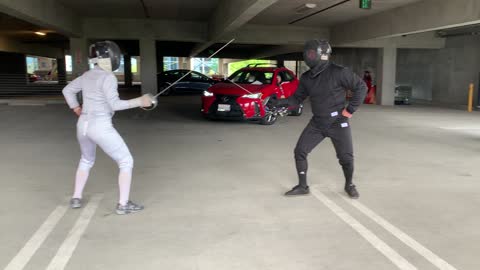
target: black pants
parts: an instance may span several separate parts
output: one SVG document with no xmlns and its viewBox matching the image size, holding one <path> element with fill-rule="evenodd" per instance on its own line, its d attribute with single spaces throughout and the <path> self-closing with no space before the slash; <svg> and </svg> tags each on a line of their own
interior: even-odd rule
<svg viewBox="0 0 480 270">
<path fill-rule="evenodd" d="M 306 175 L 308 168 L 307 156 L 318 144 L 328 137 L 330 138 L 335 148 L 337 157 L 345 175 L 346 185 L 352 184 L 352 179 L 354 166 L 353 148 L 351 130 L 348 119 L 340 116 L 336 122 L 325 128 L 319 128 L 312 120 L 307 126 L 302 133 L 298 141 L 294 152 L 295 156 L 296 166 L 299 177 L 300 185 L 307 186 L 306 179 Z"/>
</svg>

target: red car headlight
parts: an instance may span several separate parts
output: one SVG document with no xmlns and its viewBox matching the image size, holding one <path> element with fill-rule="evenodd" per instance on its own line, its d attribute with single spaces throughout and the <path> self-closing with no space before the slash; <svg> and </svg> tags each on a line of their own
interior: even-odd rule
<svg viewBox="0 0 480 270">
<path fill-rule="evenodd" d="M 208 91 L 204 91 L 203 94 L 204 97 L 210 97 L 214 96 L 214 94 Z"/>
<path fill-rule="evenodd" d="M 262 97 L 262 93 L 258 93 L 254 94 L 247 94 L 242 96 L 242 98 L 257 99 L 261 98 Z"/>
</svg>

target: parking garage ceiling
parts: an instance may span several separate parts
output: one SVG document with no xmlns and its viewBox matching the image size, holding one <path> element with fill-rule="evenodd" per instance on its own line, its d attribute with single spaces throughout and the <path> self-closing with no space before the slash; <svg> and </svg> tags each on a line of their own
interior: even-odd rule
<svg viewBox="0 0 480 270">
<path fill-rule="evenodd" d="M 358 19 L 409 4 L 421 0 L 373 0 L 372 9 L 359 9 L 359 2 L 355 0 L 345 2 L 338 0 L 319 0 L 315 1 L 289 0 L 283 0 L 263 11 L 250 22 L 252 23 L 266 25 L 285 25 L 290 24 L 294 21 L 315 12 L 322 11 L 313 16 L 295 23 L 295 25 L 311 27 L 330 26 Z M 314 3 L 317 7 L 307 10 L 302 7 L 307 3 Z M 343 3 L 331 8 L 329 8 L 339 3 Z"/>
<path fill-rule="evenodd" d="M 51 46 L 62 48 L 66 48 L 68 45 L 68 38 L 65 36 L 48 29 L 41 27 L 29 22 L 1 13 L 0 14 L 0 36 L 11 38 L 24 43 L 30 43 L 47 44 Z M 36 32 L 41 32 L 46 34 L 45 36 L 41 36 L 34 33 Z"/>
<path fill-rule="evenodd" d="M 58 0 L 65 5 L 71 8 L 81 15 L 88 17 L 139 18 L 144 18 L 146 17 L 154 19 L 188 21 L 202 21 L 207 22 L 215 11 L 221 0 L 177 0 L 173 1 L 165 0 L 85 0 L 81 1 L 75 0 Z M 329 26 L 354 20 L 416 2 L 421 0 L 372 0 L 373 4 L 370 10 L 360 10 L 358 0 L 351 0 L 297 23 L 299 25 L 311 27 L 325 26 Z M 275 3 L 254 17 L 249 23 L 264 25 L 286 25 L 294 20 L 329 7 L 343 1 L 341 0 L 280 0 Z M 307 3 L 317 5 L 313 8 L 304 8 Z M 235 1 L 231 1 L 231 5 L 235 5 Z"/>
<path fill-rule="evenodd" d="M 73 13 L 74 21 L 78 19 L 85 32 L 86 27 L 85 22 L 97 19 L 101 22 L 91 24 L 93 29 L 103 28 L 104 22 L 112 22 L 116 19 L 123 19 L 126 26 L 133 22 L 139 23 L 128 30 L 137 29 L 142 33 L 148 33 L 148 30 L 140 29 L 143 24 L 150 21 L 157 25 L 156 33 L 169 33 L 167 38 L 155 38 L 160 42 L 166 42 L 161 54 L 174 55 L 179 52 L 193 56 L 205 56 L 219 47 L 219 43 L 226 42 L 234 35 L 237 39 L 234 45 L 223 53 L 221 57 L 272 57 L 266 51 L 276 51 L 278 56 L 295 53 L 306 38 L 327 37 L 329 32 L 339 33 L 351 22 L 385 12 L 394 11 L 398 8 L 422 2 L 435 2 L 424 0 L 372 0 L 372 8 L 364 10 L 359 8 L 359 0 L 194 0 L 81 0 L 48 0 Z M 22 17 L 23 21 L 6 15 L 1 15 L 0 35 L 13 37 L 24 42 L 63 42 L 64 46 L 68 46 L 68 34 L 61 35 L 58 31 L 36 25 L 34 21 L 29 21 L 27 16 Z M 40 28 L 49 33 L 45 38 L 31 36 L 31 30 Z M 117 27 L 113 23 L 103 29 L 117 29 L 116 36 L 110 39 L 122 39 L 122 26 Z M 187 30 L 182 37 L 177 39 L 179 30 Z M 93 38 L 108 38 L 101 33 Z M 368 33 L 368 28 L 360 30 Z M 387 29 L 388 25 L 378 26 Z M 128 36 L 123 39 L 136 39 Z M 301 29 L 307 29 L 303 34 Z M 288 29 L 285 33 L 281 29 Z M 262 38 L 268 34 L 269 38 Z M 188 31 L 189 26 L 193 29 Z"/>
<path fill-rule="evenodd" d="M 255 25 L 278 26 L 286 26 L 291 25 L 316 28 L 321 27 L 327 27 L 337 24 L 357 19 L 419 1 L 420 0 L 374 0 L 370 10 L 360 10 L 358 4 L 358 0 L 278 0 L 253 16 L 247 23 Z M 63 4 L 72 9 L 82 17 L 103 18 L 144 19 L 186 21 L 194 21 L 212 27 L 215 14 L 218 10 L 223 0 L 204 0 L 200 1 L 190 0 L 163 1 L 155 0 L 85 0 L 81 1 L 71 0 L 58 0 Z M 168 50 L 171 46 L 165 46 L 164 54 L 173 56 L 176 51 L 181 51 L 183 56 L 185 50 L 190 49 L 190 54 L 204 56 L 219 46 L 213 37 L 204 44 L 200 43 L 192 47 L 191 41 L 179 40 L 167 40 L 171 42 L 177 42 L 177 46 Z M 259 55 L 270 46 L 276 46 L 275 42 L 260 44 L 250 43 L 248 39 L 237 41 L 238 45 L 231 50 L 226 51 L 223 55 L 235 58 L 249 56 L 245 51 L 250 52 L 250 56 Z M 228 1 L 228 5 L 234 6 L 243 1 Z M 239 32 L 243 36 L 249 36 L 244 32 L 252 31 L 250 28 Z M 314 14 L 308 18 L 295 22 L 296 20 Z M 307 3 L 312 8 L 306 8 Z M 216 33 L 207 33 L 211 36 Z M 284 40 L 290 37 L 285 35 Z"/>
<path fill-rule="evenodd" d="M 76 0 L 58 0 L 65 5 L 71 8 L 83 16 L 88 17 L 93 17 L 130 18 L 146 18 L 166 20 L 197 21 L 207 21 L 218 5 L 220 0 L 142 0 L 84 0 L 80 1 Z"/>
</svg>

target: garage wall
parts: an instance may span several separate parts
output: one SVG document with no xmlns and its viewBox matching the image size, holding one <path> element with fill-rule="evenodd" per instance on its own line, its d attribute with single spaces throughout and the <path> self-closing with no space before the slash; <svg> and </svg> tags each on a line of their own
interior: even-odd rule
<svg viewBox="0 0 480 270">
<path fill-rule="evenodd" d="M 26 87 L 28 78 L 26 73 L 25 56 L 19 53 L 9 53 L 0 51 L 0 96 L 4 95 L 12 92 L 19 87 Z"/>
<path fill-rule="evenodd" d="M 435 80 L 433 86 L 433 102 L 452 105 L 467 105 L 467 100 L 469 83 L 473 82 L 476 87 L 476 97 L 478 94 L 478 87 L 480 67 L 480 37 L 476 36 L 447 37 L 446 48 L 440 50 L 436 56 L 435 67 Z M 475 104 L 478 104 L 477 99 L 475 97 Z"/>
<path fill-rule="evenodd" d="M 7 52 L 13 52 L 18 45 L 17 42 L 15 42 L 12 40 L 5 37 L 1 37 L 0 35 L 0 51 Z"/>
<path fill-rule="evenodd" d="M 451 107 L 463 107 L 467 104 L 468 88 L 472 81 L 475 85 L 475 95 L 474 104 L 478 105 L 479 76 L 480 68 L 480 36 L 460 36 L 447 38 L 445 49 L 428 50 L 424 49 L 399 49 L 397 61 L 397 84 L 409 84 L 413 86 L 414 92 L 414 98 L 431 102 L 436 105 L 443 105 Z"/>
<path fill-rule="evenodd" d="M 56 82 L 48 83 L 37 83 L 29 82 L 26 63 L 25 54 L 12 52 L 6 52 L 0 51 L 0 98 L 6 97 L 19 96 L 42 95 L 59 95 L 65 83 L 60 76 L 60 83 Z M 62 58 L 57 60 L 61 66 L 66 66 Z"/>
<path fill-rule="evenodd" d="M 369 70 L 372 74 L 374 82 L 377 81 L 375 77 L 377 64 L 378 54 L 378 49 L 368 48 L 360 48 L 362 49 L 354 48 L 334 48 L 332 56 L 333 61 L 338 64 L 345 66 L 353 70 L 357 74 L 362 77 L 365 70 Z"/>
<path fill-rule="evenodd" d="M 439 65 L 431 64 L 436 62 L 439 53 L 439 49 L 398 49 L 397 54 L 397 64 L 396 85 L 408 85 L 412 86 L 412 98 L 417 100 L 432 101 L 432 92 L 436 73 L 435 68 Z"/>
</svg>

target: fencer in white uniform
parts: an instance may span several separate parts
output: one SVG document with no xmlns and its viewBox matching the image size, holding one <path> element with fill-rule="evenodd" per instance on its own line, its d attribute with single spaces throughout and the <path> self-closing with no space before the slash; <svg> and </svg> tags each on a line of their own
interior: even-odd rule
<svg viewBox="0 0 480 270">
<path fill-rule="evenodd" d="M 108 41 L 94 43 L 90 48 L 92 61 L 96 66 L 74 80 L 65 87 L 62 92 L 69 106 L 79 117 L 77 124 L 77 138 L 80 145 L 81 155 L 75 178 L 75 189 L 70 204 L 72 208 L 80 208 L 82 204 L 82 194 L 91 169 L 95 162 L 96 150 L 97 145 L 119 165 L 119 199 L 116 209 L 117 214 L 126 214 L 141 211 L 144 207 L 129 200 L 129 196 L 134 162 L 130 151 L 122 138 L 113 126 L 112 117 L 115 111 L 124 110 L 139 107 L 149 107 L 157 100 L 149 94 L 129 100 L 123 100 L 119 99 L 117 79 L 112 71 L 119 67 L 121 54 L 119 47 L 114 42 Z M 78 104 L 77 95 L 80 91 L 82 95 L 83 105 Z"/>
</svg>

